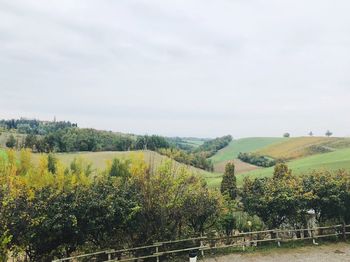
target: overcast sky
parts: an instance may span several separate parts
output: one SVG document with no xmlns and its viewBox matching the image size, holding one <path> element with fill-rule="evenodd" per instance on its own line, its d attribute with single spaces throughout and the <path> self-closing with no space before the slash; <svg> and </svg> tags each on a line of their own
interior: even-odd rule
<svg viewBox="0 0 350 262">
<path fill-rule="evenodd" d="M 235 137 L 262 136 L 280 136 L 287 131 L 294 135 L 305 135 L 311 130 L 316 134 L 324 134 L 328 128 L 337 136 L 350 135 L 350 0 L 344 0 L 214 0 L 73 0 L 7 0 L 0 0 L 0 118 L 21 117 L 66 120 L 77 122 L 79 126 L 142 134 L 152 134 L 209 137 L 231 134 Z"/>
</svg>

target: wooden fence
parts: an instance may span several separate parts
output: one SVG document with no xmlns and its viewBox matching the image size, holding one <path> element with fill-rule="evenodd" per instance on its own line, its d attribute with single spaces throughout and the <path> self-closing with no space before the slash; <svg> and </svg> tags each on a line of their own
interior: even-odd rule
<svg viewBox="0 0 350 262">
<path fill-rule="evenodd" d="M 246 247 L 262 245 L 264 243 L 276 243 L 279 247 L 283 242 L 312 240 L 313 244 L 317 245 L 317 240 L 322 238 L 335 239 L 341 238 L 345 240 L 347 235 L 350 235 L 350 225 L 336 225 L 331 226 L 302 229 L 284 229 L 248 232 L 222 237 L 208 237 L 208 236 L 184 239 L 162 242 L 158 242 L 151 245 L 139 247 L 116 250 L 112 249 L 60 259 L 55 260 L 52 262 L 61 262 L 68 261 L 72 262 L 83 261 L 109 262 L 116 261 L 133 261 L 146 259 L 159 262 L 163 258 L 168 258 L 171 256 L 176 256 L 185 254 L 191 251 L 198 251 L 200 256 L 204 257 L 206 252 L 218 249 L 222 249 L 232 247 L 236 247 L 245 250 Z"/>
</svg>

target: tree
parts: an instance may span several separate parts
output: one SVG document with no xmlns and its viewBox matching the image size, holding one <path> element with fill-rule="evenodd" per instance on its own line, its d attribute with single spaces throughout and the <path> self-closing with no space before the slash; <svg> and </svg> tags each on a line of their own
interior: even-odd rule
<svg viewBox="0 0 350 262">
<path fill-rule="evenodd" d="M 119 177 L 126 178 L 130 175 L 129 170 L 129 162 L 127 161 L 122 161 L 116 158 L 115 157 L 112 161 L 112 163 L 109 172 L 109 176 L 114 177 Z"/>
<path fill-rule="evenodd" d="M 30 134 L 26 136 L 24 144 L 25 148 L 29 148 L 34 149 L 37 142 L 37 139 L 35 135 L 34 134 Z"/>
<path fill-rule="evenodd" d="M 280 227 L 284 222 L 295 226 L 301 213 L 300 198 L 300 193 L 299 180 L 295 177 L 291 176 L 287 179 L 277 179 L 277 180 L 269 178 L 256 179 L 253 181 L 245 180 L 243 187 L 243 191 L 242 200 L 244 205 L 245 211 L 253 215 L 258 215 L 269 228 L 272 229 Z"/>
<path fill-rule="evenodd" d="M 308 134 L 309 136 L 313 136 L 313 132 L 311 130 Z"/>
<path fill-rule="evenodd" d="M 10 148 L 14 148 L 16 146 L 16 142 L 17 142 L 14 136 L 13 135 L 12 133 L 7 140 L 6 143 L 6 147 Z"/>
<path fill-rule="evenodd" d="M 329 137 L 333 135 L 333 133 L 331 131 L 327 130 L 328 131 L 324 134 L 328 137 Z"/>
<path fill-rule="evenodd" d="M 233 162 L 228 162 L 225 167 L 225 171 L 221 184 L 221 192 L 223 195 L 228 194 L 231 199 L 235 199 L 237 195 L 237 187 L 235 173 L 235 166 Z"/>
<path fill-rule="evenodd" d="M 276 165 L 274 169 L 273 178 L 275 180 L 279 179 L 288 178 L 292 175 L 292 170 L 288 168 L 288 166 L 284 163 L 280 163 Z"/>
<path fill-rule="evenodd" d="M 290 137 L 290 133 L 287 132 L 283 134 L 284 139 L 285 138 L 289 138 Z"/>
<path fill-rule="evenodd" d="M 48 162 L 48 171 L 52 173 L 50 174 L 56 174 L 56 170 L 57 160 L 56 158 L 53 154 L 49 153 L 47 158 Z"/>
</svg>

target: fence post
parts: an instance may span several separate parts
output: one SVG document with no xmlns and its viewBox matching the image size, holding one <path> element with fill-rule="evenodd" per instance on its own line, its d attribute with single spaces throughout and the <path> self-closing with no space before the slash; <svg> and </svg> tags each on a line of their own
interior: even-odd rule
<svg viewBox="0 0 350 262">
<path fill-rule="evenodd" d="M 201 254 L 202 257 L 204 257 L 204 253 L 203 246 L 204 248 L 203 241 L 201 238 L 200 242 Z"/>
<path fill-rule="evenodd" d="M 281 244 L 279 240 L 279 235 L 277 230 L 276 233 L 276 238 L 278 246 L 279 248 L 281 245 Z"/>
<path fill-rule="evenodd" d="M 157 254 L 156 261 L 159 262 L 159 255 L 158 257 L 159 248 L 160 247 L 156 246 L 156 252 Z"/>
</svg>

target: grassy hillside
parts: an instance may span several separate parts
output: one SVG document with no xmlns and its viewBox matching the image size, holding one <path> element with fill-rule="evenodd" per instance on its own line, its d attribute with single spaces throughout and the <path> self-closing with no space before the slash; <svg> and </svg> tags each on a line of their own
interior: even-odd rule
<svg viewBox="0 0 350 262">
<path fill-rule="evenodd" d="M 234 140 L 226 147 L 217 152 L 212 158 L 211 156 L 211 158 L 214 163 L 218 163 L 223 161 L 230 160 L 237 158 L 239 152 L 251 152 L 275 143 L 285 140 L 284 138 L 264 137 L 256 137 L 254 138 L 246 138 Z"/>
<path fill-rule="evenodd" d="M 226 147 L 217 152 L 211 159 L 214 164 L 214 171 L 219 173 L 223 173 L 226 164 L 230 161 L 234 161 L 236 166 L 236 173 L 239 174 L 252 170 L 258 169 L 259 167 L 245 163 L 236 159 L 240 151 L 241 152 L 251 152 L 267 146 L 285 140 L 284 138 L 276 138 L 258 137 L 253 138 L 246 138 L 234 140 Z"/>
<path fill-rule="evenodd" d="M 325 169 L 330 170 L 334 170 L 345 169 L 350 171 L 350 148 L 346 149 L 343 149 L 328 153 L 320 154 L 307 157 L 300 159 L 293 160 L 288 162 L 288 166 L 293 170 L 293 173 L 298 175 L 315 170 Z M 273 172 L 273 168 L 269 168 L 256 170 L 237 176 L 239 184 L 243 181 L 243 178 L 247 176 L 251 178 L 262 177 L 267 177 L 272 176 Z"/>
<path fill-rule="evenodd" d="M 269 156 L 276 159 L 282 158 L 287 160 L 296 159 L 312 155 L 323 153 L 331 152 L 339 149 L 350 148 L 350 138 L 343 138 L 311 137 L 297 137 L 283 140 L 278 143 L 273 144 L 261 149 L 257 150 L 257 153 L 262 155 Z"/>
</svg>

